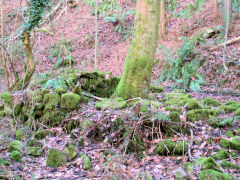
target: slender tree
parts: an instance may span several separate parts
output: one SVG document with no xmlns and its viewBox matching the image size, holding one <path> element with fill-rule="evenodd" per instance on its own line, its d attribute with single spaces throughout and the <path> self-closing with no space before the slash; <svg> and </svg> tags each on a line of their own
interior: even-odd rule
<svg viewBox="0 0 240 180">
<path fill-rule="evenodd" d="M 223 17 L 225 27 L 227 23 L 228 25 L 228 29 L 231 30 L 232 28 L 232 0 L 223 0 Z"/>
<path fill-rule="evenodd" d="M 4 71 L 5 81 L 7 90 L 9 91 L 9 85 L 8 72 L 6 64 L 5 54 L 4 43 L 4 9 L 3 0 L 0 0 L 1 17 L 1 52 L 2 60 L 2 64 Z"/>
<path fill-rule="evenodd" d="M 167 34 L 167 18 L 165 4 L 165 0 L 161 0 L 160 5 L 160 33 L 162 38 L 165 39 Z"/>
<path fill-rule="evenodd" d="M 125 64 L 122 76 L 113 96 L 114 97 L 118 96 L 127 99 L 136 97 L 147 98 L 149 90 L 154 62 L 155 55 L 158 38 L 159 27 L 160 7 L 160 0 L 137 0 L 136 15 L 135 19 L 136 23 L 136 28 L 134 36 L 128 54 L 126 58 Z"/>
<path fill-rule="evenodd" d="M 214 12 L 215 19 L 218 19 L 219 14 L 218 5 L 218 0 L 212 0 L 213 4 Z"/>
</svg>

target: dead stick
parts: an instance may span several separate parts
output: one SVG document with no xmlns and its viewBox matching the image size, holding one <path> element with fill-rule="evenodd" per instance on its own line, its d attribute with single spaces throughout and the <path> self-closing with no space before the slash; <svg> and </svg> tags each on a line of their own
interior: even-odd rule
<svg viewBox="0 0 240 180">
<path fill-rule="evenodd" d="M 227 41 L 226 44 L 227 45 L 234 43 L 238 41 L 240 41 L 240 37 L 236 37 L 232 39 Z M 213 51 L 219 48 L 220 47 L 224 46 L 224 43 L 222 43 L 220 44 L 215 46 L 211 48 L 210 47 L 210 51 Z"/>
</svg>

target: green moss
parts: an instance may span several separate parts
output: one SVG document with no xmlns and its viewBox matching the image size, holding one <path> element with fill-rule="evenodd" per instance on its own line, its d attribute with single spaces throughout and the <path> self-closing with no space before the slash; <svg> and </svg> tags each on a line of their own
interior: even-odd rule
<svg viewBox="0 0 240 180">
<path fill-rule="evenodd" d="M 163 87 L 155 86 L 151 85 L 150 87 L 150 91 L 153 93 L 160 93 L 164 91 L 164 88 Z"/>
<path fill-rule="evenodd" d="M 148 111 L 148 107 L 146 106 L 141 106 L 140 111 L 143 112 L 147 112 Z"/>
<path fill-rule="evenodd" d="M 56 149 L 55 148 L 51 148 L 53 149 L 50 149 L 47 155 L 46 161 L 46 165 L 52 167 L 58 167 L 66 163 L 66 162 L 62 153 Z"/>
<path fill-rule="evenodd" d="M 81 154 L 83 168 L 86 170 L 88 170 L 92 168 L 92 164 L 90 159 L 87 155 L 83 154 Z"/>
<path fill-rule="evenodd" d="M 231 143 L 230 141 L 230 145 L 231 149 L 238 150 L 236 151 L 240 152 L 240 136 L 235 136 L 234 138 L 233 136 Z"/>
<path fill-rule="evenodd" d="M 235 116 L 240 116 L 240 108 L 238 108 L 234 113 Z"/>
<path fill-rule="evenodd" d="M 166 106 L 165 111 L 176 112 L 180 114 L 182 114 L 182 112 L 181 108 L 177 108 L 167 107 Z"/>
<path fill-rule="evenodd" d="M 202 170 L 199 175 L 199 179 L 202 180 L 235 180 L 236 178 L 231 175 L 226 173 L 222 173 L 217 171 L 215 171 L 211 169 L 206 169 L 208 170 Z"/>
<path fill-rule="evenodd" d="M 233 158 L 237 158 L 238 156 L 236 152 L 232 152 L 231 154 Z"/>
<path fill-rule="evenodd" d="M 10 144 L 9 142 L 8 148 L 8 152 L 17 151 L 19 151 L 19 153 L 22 149 L 23 145 L 20 141 L 16 140 L 14 142 L 13 140 Z"/>
<path fill-rule="evenodd" d="M 61 98 L 61 106 L 65 108 L 70 109 L 72 110 L 77 108 L 77 107 L 80 102 L 81 98 L 82 97 L 77 94 L 73 93 L 66 93 L 62 95 Z"/>
<path fill-rule="evenodd" d="M 53 110 L 51 109 L 56 108 L 59 103 L 60 96 L 58 94 L 54 94 L 48 93 L 44 95 L 43 102 L 45 104 L 45 108 L 44 111 Z"/>
<path fill-rule="evenodd" d="M 202 158 L 200 161 L 202 171 L 203 170 L 211 169 L 217 171 L 221 172 L 221 170 L 219 166 L 215 160 L 213 158 L 209 157 L 207 158 Z"/>
<path fill-rule="evenodd" d="M 233 131 L 229 131 L 225 134 L 230 138 L 234 136 Z"/>
<path fill-rule="evenodd" d="M 66 89 L 61 88 L 57 88 L 56 91 L 57 94 L 61 96 L 61 95 L 66 93 Z"/>
<path fill-rule="evenodd" d="M 156 152 L 160 155 L 182 155 L 187 152 L 187 142 L 179 141 L 178 142 L 174 142 L 171 140 L 170 139 L 166 139 L 164 142 L 163 144 L 163 142 L 159 142 L 157 148 L 156 147 Z M 165 147 L 166 144 L 167 149 L 168 147 L 169 153 Z"/>
<path fill-rule="evenodd" d="M 224 105 L 222 108 L 224 109 L 225 113 L 231 113 L 237 110 L 239 107 L 234 105 Z"/>
<path fill-rule="evenodd" d="M 216 116 L 218 113 L 218 111 L 214 110 L 202 109 L 198 109 L 196 110 L 192 110 L 188 112 L 187 113 L 187 120 L 193 122 L 201 120 L 205 120 L 211 116 Z"/>
<path fill-rule="evenodd" d="M 184 165 L 184 166 L 188 172 L 191 172 L 189 173 L 193 172 L 194 166 L 195 166 L 194 163 L 188 162 L 187 161 Z"/>
<path fill-rule="evenodd" d="M 0 95 L 0 96 L 4 103 L 5 104 L 9 106 L 11 109 L 13 106 L 13 99 L 10 93 L 6 92 L 5 92 Z"/>
<path fill-rule="evenodd" d="M 215 100 L 211 98 L 208 98 L 208 97 L 204 99 L 203 102 L 205 104 L 211 106 L 215 106 L 216 107 L 222 104 L 220 102 Z"/>
<path fill-rule="evenodd" d="M 52 109 L 54 110 L 49 110 L 46 112 L 44 112 L 44 114 L 40 119 L 42 122 L 43 123 L 46 125 L 53 127 L 58 126 L 61 122 L 65 116 L 65 113 L 61 111 L 60 111 L 57 109 Z"/>
<path fill-rule="evenodd" d="M 63 153 L 63 154 L 66 158 L 69 162 L 70 161 L 74 159 L 77 155 L 76 149 L 73 145 L 69 145 L 66 149 L 64 149 L 62 153 Z"/>
<path fill-rule="evenodd" d="M 74 73 L 70 73 L 68 76 L 68 82 L 71 87 L 74 88 L 77 82 L 77 75 Z"/>
<path fill-rule="evenodd" d="M 232 163 L 228 161 L 224 161 L 226 160 L 222 161 L 220 164 L 223 168 L 230 169 L 240 169 L 240 167 L 239 166 Z"/>
<path fill-rule="evenodd" d="M 0 166 L 2 164 L 7 166 L 11 164 L 10 162 L 3 160 L 5 159 L 0 158 Z"/>
<path fill-rule="evenodd" d="M 66 82 L 64 77 L 59 77 L 55 79 L 52 79 L 48 80 L 43 88 L 44 89 L 55 89 L 59 88 L 66 89 L 68 88 L 68 86 Z"/>
<path fill-rule="evenodd" d="M 171 112 L 168 116 L 171 120 L 171 121 L 176 122 L 181 122 L 181 119 L 179 113 L 175 112 Z"/>
<path fill-rule="evenodd" d="M 43 151 L 42 147 L 38 147 L 28 146 L 26 150 L 26 154 L 30 156 L 37 157 L 42 156 L 43 155 Z"/>
<path fill-rule="evenodd" d="M 5 112 L 4 111 L 0 111 L 0 117 L 4 117 L 5 116 Z"/>
<path fill-rule="evenodd" d="M 17 118 L 19 116 L 22 110 L 23 104 L 21 101 L 20 103 L 16 104 L 14 108 L 14 114 Z"/>
<path fill-rule="evenodd" d="M 232 100 L 231 100 L 226 103 L 224 104 L 227 105 L 231 105 L 240 106 L 240 103 L 236 101 Z"/>
<path fill-rule="evenodd" d="M 34 133 L 34 138 L 38 140 L 42 140 L 43 139 L 47 136 L 49 132 L 47 130 L 43 130 L 39 129 L 38 131 Z"/>
<path fill-rule="evenodd" d="M 20 129 L 18 129 L 15 134 L 15 139 L 21 141 L 22 141 L 24 136 L 24 132 Z"/>
<path fill-rule="evenodd" d="M 189 103 L 196 102 L 196 100 L 191 97 L 192 96 L 186 93 L 181 93 L 173 92 L 171 93 L 163 95 L 165 96 L 164 101 L 165 99 L 165 105 L 181 106 L 183 106 Z"/>
<path fill-rule="evenodd" d="M 21 153 L 18 151 L 12 151 L 10 155 L 10 158 L 14 160 L 14 161 L 21 162 L 22 161 L 21 158 Z"/>
<path fill-rule="evenodd" d="M 219 141 L 220 146 L 224 147 L 225 148 L 230 148 L 230 142 L 226 139 L 220 139 L 220 143 Z"/>
<path fill-rule="evenodd" d="M 33 138 L 29 138 L 31 139 L 28 139 L 27 144 L 26 142 L 27 146 L 41 147 L 44 147 L 42 146 L 44 145 L 37 140 Z"/>
<path fill-rule="evenodd" d="M 201 109 L 201 106 L 195 101 L 190 101 L 187 103 L 187 107 L 186 107 L 188 111 L 196 109 Z"/>
<path fill-rule="evenodd" d="M 126 106 L 126 102 L 123 98 L 119 97 L 118 98 L 108 99 L 104 99 L 104 100 L 97 103 L 96 104 L 96 108 L 99 109 L 124 109 Z"/>
<path fill-rule="evenodd" d="M 226 159 L 230 157 L 228 152 L 226 150 L 222 149 L 220 150 L 219 150 L 217 154 L 213 156 L 214 159 L 221 160 Z"/>
</svg>

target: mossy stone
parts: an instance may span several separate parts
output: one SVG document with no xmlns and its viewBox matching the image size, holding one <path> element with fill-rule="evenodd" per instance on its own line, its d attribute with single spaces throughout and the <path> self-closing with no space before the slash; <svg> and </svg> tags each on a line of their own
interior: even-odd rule
<svg viewBox="0 0 240 180">
<path fill-rule="evenodd" d="M 41 147 L 43 147 L 43 144 L 37 140 L 33 138 L 29 138 L 31 139 L 28 139 L 27 144 L 26 142 L 27 146 Z"/>
<path fill-rule="evenodd" d="M 196 100 L 191 97 L 192 96 L 186 93 L 177 93 L 173 92 L 171 93 L 163 95 L 165 96 L 164 101 L 165 99 L 165 105 L 179 106 L 183 106 L 187 104 L 192 102 L 196 102 Z"/>
<path fill-rule="evenodd" d="M 61 97 L 61 95 L 66 93 L 67 92 L 66 89 L 61 88 L 57 88 L 56 91 L 56 93 L 60 95 Z"/>
<path fill-rule="evenodd" d="M 16 129 L 15 138 L 17 140 L 22 141 L 24 136 L 24 132 L 20 129 L 18 129 L 17 131 Z"/>
<path fill-rule="evenodd" d="M 55 148 L 51 148 L 53 149 L 50 149 L 47 155 L 46 161 L 46 165 L 52 167 L 58 167 L 66 163 L 65 159 L 62 153 L 56 149 Z"/>
<path fill-rule="evenodd" d="M 226 150 L 222 149 L 220 150 L 219 150 L 217 154 L 213 156 L 214 159 L 221 160 L 229 158 L 229 154 Z"/>
<path fill-rule="evenodd" d="M 226 173 L 222 173 L 217 171 L 215 171 L 211 169 L 206 169 L 208 170 L 202 170 L 199 175 L 199 179 L 202 180 L 236 180 L 236 178 L 235 177 L 231 175 Z"/>
<path fill-rule="evenodd" d="M 215 106 L 216 107 L 222 104 L 220 102 L 215 100 L 211 98 L 208 98 L 208 97 L 204 99 L 203 102 L 205 104 L 211 106 Z"/>
<path fill-rule="evenodd" d="M 44 95 L 43 102 L 45 104 L 45 108 L 44 110 L 45 112 L 49 110 L 53 110 L 51 109 L 56 108 L 59 103 L 60 99 L 59 101 L 60 96 L 57 94 L 48 93 Z"/>
<path fill-rule="evenodd" d="M 9 161 L 5 161 L 4 159 L 0 158 L 0 166 L 2 164 L 7 166 L 11 164 Z"/>
<path fill-rule="evenodd" d="M 77 155 L 76 149 L 73 145 L 69 145 L 66 149 L 64 149 L 62 153 L 63 153 L 63 154 L 66 158 L 69 162 L 70 161 L 74 159 Z"/>
<path fill-rule="evenodd" d="M 234 136 L 230 142 L 230 145 L 231 149 L 238 150 L 236 151 L 240 152 L 240 136 L 235 136 L 235 138 Z"/>
<path fill-rule="evenodd" d="M 21 158 L 21 153 L 18 151 L 12 151 L 10 155 L 10 158 L 14 160 L 14 161 L 21 162 L 22 161 Z"/>
<path fill-rule="evenodd" d="M 86 170 L 88 170 L 92 168 L 92 164 L 90 159 L 87 155 L 83 154 L 81 154 L 83 168 Z"/>
<path fill-rule="evenodd" d="M 76 109 L 79 103 L 80 103 L 81 98 L 82 97 L 77 94 L 73 93 L 66 93 L 62 95 L 61 98 L 61 106 L 67 109 L 72 109 L 70 110 Z"/>
<path fill-rule="evenodd" d="M 231 113 L 237 110 L 239 107 L 234 105 L 235 104 L 231 105 L 224 105 L 222 108 L 224 109 L 225 113 Z"/>
<path fill-rule="evenodd" d="M 42 156 L 43 155 L 43 151 L 42 147 L 38 147 L 28 146 L 26 150 L 26 154 L 30 156 L 37 157 Z"/>
<path fill-rule="evenodd" d="M 13 99 L 11 94 L 7 92 L 2 92 L 4 93 L 0 94 L 1 99 L 3 100 L 4 104 L 8 105 L 10 108 L 13 108 Z"/>
<path fill-rule="evenodd" d="M 38 131 L 34 133 L 34 138 L 38 140 L 42 140 L 43 139 L 47 136 L 49 132 L 47 130 L 43 130 L 39 129 Z"/>
<path fill-rule="evenodd" d="M 163 87 L 151 85 L 150 87 L 150 91 L 153 93 L 160 93 L 164 91 L 164 88 Z"/>
<path fill-rule="evenodd" d="M 224 147 L 225 148 L 230 148 L 230 142 L 226 139 L 220 139 L 220 143 L 219 141 L 220 146 Z"/>
<path fill-rule="evenodd" d="M 240 169 L 240 167 L 239 166 L 228 161 L 225 161 L 225 160 L 220 163 L 220 164 L 223 168 L 228 169 Z"/>
<path fill-rule="evenodd" d="M 122 109 L 126 108 L 126 102 L 123 98 L 119 97 L 111 99 L 104 99 L 104 100 L 97 103 L 96 104 L 96 108 L 99 109 Z"/>
<path fill-rule="evenodd" d="M 8 152 L 17 151 L 19 151 L 19 153 L 22 149 L 23 145 L 20 141 L 16 140 L 11 142 L 10 142 L 8 146 Z"/>
<path fill-rule="evenodd" d="M 171 120 L 171 121 L 176 122 L 181 122 L 181 119 L 179 113 L 175 112 L 171 112 L 168 116 Z"/>
<path fill-rule="evenodd" d="M 177 143 L 172 141 L 173 140 L 167 139 L 163 142 L 159 142 L 157 146 L 156 151 L 159 155 L 182 155 L 184 150 L 185 153 L 187 150 L 187 142 L 179 141 Z M 165 147 L 166 145 L 167 149 Z M 169 153 L 168 151 L 169 149 Z"/>
<path fill-rule="evenodd" d="M 240 108 L 238 108 L 234 113 L 235 116 L 240 116 Z"/>
<path fill-rule="evenodd" d="M 189 101 L 186 108 L 187 108 L 188 111 L 196 109 L 201 109 L 202 107 L 195 101 Z"/>
<path fill-rule="evenodd" d="M 187 120 L 193 122 L 201 120 L 205 120 L 211 116 L 216 116 L 218 113 L 219 112 L 215 110 L 201 109 L 195 109 L 197 110 L 192 110 L 187 112 Z"/>
<path fill-rule="evenodd" d="M 202 158 L 200 161 L 202 171 L 203 170 L 211 169 L 217 171 L 221 172 L 221 170 L 219 166 L 215 160 L 213 158 L 209 157 L 207 158 Z"/>
</svg>

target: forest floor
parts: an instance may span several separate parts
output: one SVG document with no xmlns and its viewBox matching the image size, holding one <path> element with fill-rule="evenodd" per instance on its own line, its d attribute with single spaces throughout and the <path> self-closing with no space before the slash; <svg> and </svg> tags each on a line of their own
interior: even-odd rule
<svg viewBox="0 0 240 180">
<path fill-rule="evenodd" d="M 120 143 L 110 142 L 108 140 L 96 141 L 90 137 L 84 135 L 84 144 L 81 148 L 77 148 L 77 157 L 73 160 L 58 168 L 53 168 L 46 166 L 46 157 L 50 148 L 55 148 L 62 151 L 71 138 L 73 146 L 78 146 L 78 138 L 72 138 L 65 131 L 64 127 L 47 128 L 43 125 L 39 125 L 53 133 L 39 141 L 43 146 L 43 155 L 39 157 L 33 157 L 26 155 L 27 140 L 35 134 L 32 129 L 20 124 L 13 125 L 8 117 L 0 119 L 0 157 L 10 162 L 10 165 L 4 165 L 0 163 L 0 178 L 13 179 L 21 178 L 26 179 L 152 179 L 175 179 L 176 172 L 180 172 L 183 178 L 198 179 L 202 166 L 195 165 L 192 172 L 188 172 L 184 166 L 185 163 L 197 159 L 202 156 L 207 157 L 214 157 L 219 149 L 225 149 L 229 155 L 222 159 L 215 159 L 220 168 L 220 172 L 229 173 L 240 180 L 240 157 L 239 150 L 220 146 L 220 140 L 225 139 L 231 141 L 233 137 L 240 137 L 240 119 L 229 120 L 231 125 L 211 126 L 208 121 L 202 120 L 190 123 L 194 134 L 173 133 L 170 140 L 177 142 L 181 140 L 188 141 L 194 141 L 186 152 L 179 156 L 163 156 L 156 153 L 157 144 L 168 137 L 163 133 L 161 138 L 149 140 L 151 132 L 147 132 L 143 138 L 150 147 L 143 152 L 142 159 L 136 155 L 136 150 L 122 151 L 119 144 L 123 143 L 120 137 Z M 95 32 L 94 15 L 91 15 L 92 8 L 88 6 L 81 0 L 74 9 L 65 4 L 57 11 L 49 21 L 38 28 L 48 31 L 36 31 L 32 34 L 34 55 L 37 66 L 35 74 L 58 74 L 59 70 L 51 70 L 58 58 L 52 57 L 55 43 L 66 44 L 66 48 L 71 48 L 70 54 L 74 57 L 76 64 L 73 68 L 82 71 L 94 71 L 94 40 Z M 222 106 L 232 100 L 240 103 L 239 93 L 240 89 L 239 81 L 240 77 L 240 42 L 228 45 L 226 51 L 226 60 L 229 64 L 229 72 L 225 73 L 222 66 L 223 54 L 223 47 L 211 52 L 209 48 L 224 41 L 215 37 L 208 40 L 209 44 L 202 54 L 206 61 L 205 65 L 208 69 L 201 68 L 206 82 L 202 88 L 204 92 L 200 93 L 188 92 L 192 97 L 203 100 L 204 98 L 209 97 L 221 102 Z M 179 19 L 172 13 L 168 13 L 168 34 L 165 40 L 159 37 L 159 49 L 155 58 L 163 60 L 153 68 L 153 83 L 159 79 L 163 65 L 166 61 L 160 50 L 162 45 L 171 50 L 174 55 L 183 42 L 182 36 L 190 37 L 207 28 L 215 28 L 222 25 L 222 18 L 215 19 L 212 6 L 210 0 L 206 0 L 201 12 L 197 14 L 198 24 L 192 28 L 192 18 Z M 110 72 L 115 76 L 121 76 L 125 60 L 131 40 L 131 32 L 127 39 L 123 40 L 124 35 L 115 31 L 116 25 L 104 22 L 103 18 L 99 18 L 98 23 L 99 30 L 98 37 L 99 44 L 98 49 L 98 70 L 104 72 Z M 126 123 L 136 122 L 132 119 L 143 117 L 150 111 L 138 113 L 129 106 L 123 110 L 100 110 L 95 107 L 96 99 L 92 98 L 87 104 L 82 104 L 79 110 L 71 112 L 71 118 L 80 121 L 85 118 L 99 125 L 106 126 L 120 117 Z M 26 7 L 25 0 L 19 7 L 19 1 L 13 0 L 7 0 L 5 7 L 5 35 L 11 39 L 14 29 L 15 17 L 20 6 L 20 11 L 16 34 L 20 33 Z M 11 160 L 8 150 L 8 144 L 16 138 L 15 133 L 20 127 L 25 133 L 22 141 L 24 146 L 22 159 L 21 163 Z M 20 41 L 16 41 L 14 45 L 14 64 L 21 77 L 24 71 L 23 65 L 26 60 L 24 50 Z M 165 110 L 165 106 L 161 99 L 167 94 L 173 91 L 169 88 L 172 82 L 157 83 L 166 89 L 155 96 L 159 106 L 155 111 L 171 113 Z M 240 15 L 236 14 L 232 29 L 228 35 L 228 39 L 240 36 Z M 85 170 L 82 163 L 83 159 L 79 154 L 84 154 L 90 157 L 93 169 Z M 235 111 L 227 112 L 221 112 L 217 118 L 224 120 L 235 117 Z M 126 27 L 130 30 L 134 22 L 134 15 L 126 17 Z M 238 166 L 238 168 L 225 168 L 220 164 L 225 160 Z M 181 0 L 176 12 L 181 11 L 191 0 Z M 132 1 L 122 0 L 121 7 L 134 7 L 135 5 Z M 181 120 L 186 121 L 185 106 L 181 106 Z M 1 74 L 0 83 L 0 92 L 4 91 L 4 79 Z M 12 95 L 17 98 L 24 92 L 16 92 Z M 6 46 L 10 47 L 11 41 L 7 41 Z M 73 132 L 77 135 L 82 134 L 77 131 Z M 65 52 L 62 56 L 70 55 Z M 31 91 L 28 88 L 25 92 Z M 55 6 L 59 3 L 55 1 Z M 203 105 L 201 100 L 200 105 Z"/>
</svg>

